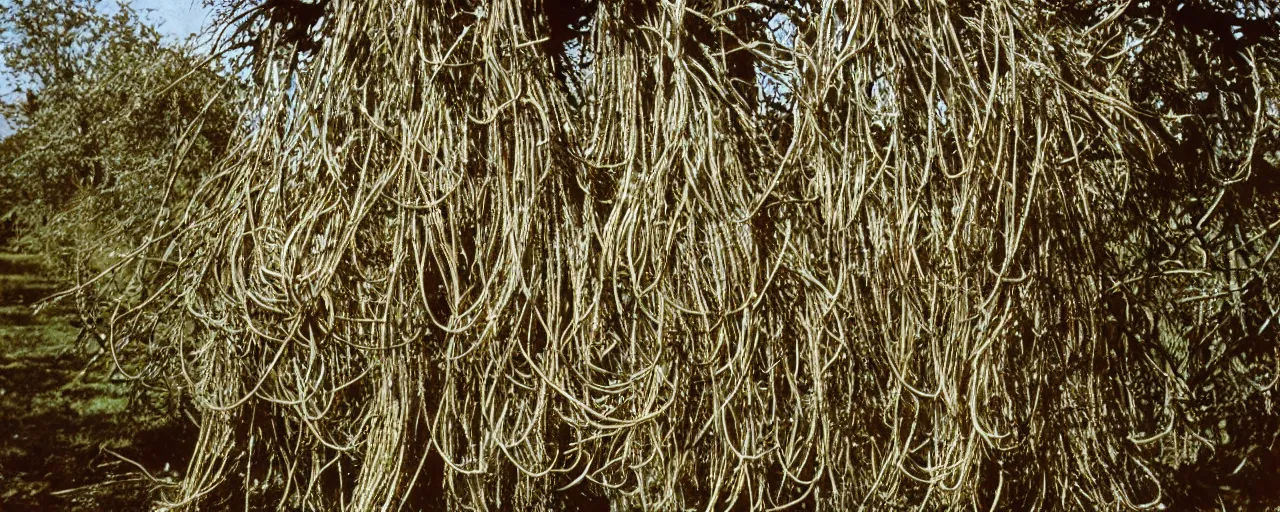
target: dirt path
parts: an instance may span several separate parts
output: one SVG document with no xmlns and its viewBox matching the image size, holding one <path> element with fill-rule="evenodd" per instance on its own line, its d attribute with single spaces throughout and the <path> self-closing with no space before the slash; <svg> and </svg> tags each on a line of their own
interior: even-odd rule
<svg viewBox="0 0 1280 512">
<path fill-rule="evenodd" d="M 194 433 L 187 422 L 174 420 L 169 413 L 145 405 L 155 400 L 135 393 L 130 385 L 111 370 L 107 357 L 95 357 L 96 343 L 76 343 L 80 330 L 72 326 L 73 315 L 66 309 L 46 311 L 34 316 L 28 305 L 58 289 L 56 283 L 47 279 L 36 259 L 27 256 L 0 254 L 0 511 L 51 510 L 94 511 L 150 510 L 149 502 L 156 485 L 125 458 L 145 467 L 155 478 L 175 478 L 186 462 L 184 453 Z"/>
</svg>

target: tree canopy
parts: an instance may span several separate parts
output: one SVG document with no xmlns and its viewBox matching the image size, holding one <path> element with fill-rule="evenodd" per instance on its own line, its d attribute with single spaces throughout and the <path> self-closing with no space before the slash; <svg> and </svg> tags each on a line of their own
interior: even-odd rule
<svg viewBox="0 0 1280 512">
<path fill-rule="evenodd" d="M 21 243 L 70 263 L 80 260 L 102 259 L 105 254 L 135 247 L 160 216 L 169 215 L 224 151 L 237 118 L 228 101 L 236 85 L 189 48 L 163 42 L 158 32 L 126 4 L 106 6 L 98 0 L 13 1 L 0 5 L 0 29 L 7 82 L 18 86 L 17 94 L 0 108 L 15 132 L 0 142 L 0 215 L 18 224 Z"/>
</svg>

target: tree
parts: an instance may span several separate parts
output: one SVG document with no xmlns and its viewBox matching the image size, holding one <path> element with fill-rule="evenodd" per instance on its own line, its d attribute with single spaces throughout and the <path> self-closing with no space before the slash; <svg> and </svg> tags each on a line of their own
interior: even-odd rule
<svg viewBox="0 0 1280 512">
<path fill-rule="evenodd" d="M 101 259 L 106 253 L 137 245 L 159 216 L 169 215 L 173 204 L 185 195 L 223 152 L 236 121 L 226 99 L 233 85 L 191 49 L 170 46 L 125 3 L 106 10 L 100 1 L 80 0 L 37 1 L 17 0 L 0 6 L 0 34 L 8 81 L 22 87 L 15 101 L 3 105 L 4 116 L 17 128 L 0 149 L 0 214 L 16 220 L 28 246 L 70 261 Z"/>
<path fill-rule="evenodd" d="M 1280 502 L 1264 483 L 1277 467 L 1277 284 L 1280 202 L 1274 174 L 1277 131 L 1277 7 L 1263 2 L 796 1 L 352 2 L 229 2 L 245 12 L 231 32 L 254 78 L 251 124 L 185 209 L 137 252 L 145 297 L 119 307 L 111 318 L 117 341 L 146 339 L 152 372 L 182 381 L 201 411 L 202 436 L 175 505 L 199 506 L 236 496 L 252 504 L 318 509 L 404 507 L 438 494 L 455 507 L 533 509 L 594 496 L 626 509 L 818 507 L 1100 509 Z"/>
</svg>

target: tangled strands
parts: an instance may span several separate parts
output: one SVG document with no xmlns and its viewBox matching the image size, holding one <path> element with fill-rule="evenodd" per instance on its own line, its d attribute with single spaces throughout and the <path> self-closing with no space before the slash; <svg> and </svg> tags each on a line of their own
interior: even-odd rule
<svg viewBox="0 0 1280 512">
<path fill-rule="evenodd" d="M 1206 448 L 1275 451 L 1270 404 L 1276 377 L 1276 201 L 1228 218 L 1190 198 L 1161 198 L 1148 192 L 1181 167 L 1164 168 L 1158 118 L 1130 104 L 1117 73 L 1123 39 L 1107 17 L 1086 28 L 1057 23 L 1034 2 L 998 1 L 967 7 L 936 1 L 806 1 L 772 18 L 758 3 L 603 0 L 585 13 L 591 21 L 566 39 L 549 3 L 333 1 L 326 6 L 322 44 L 310 58 L 268 47 L 254 61 L 261 87 L 234 155 L 206 183 L 184 215 L 131 259 L 149 294 L 112 313 L 116 341 L 150 339 L 144 358 L 191 396 L 202 425 L 192 462 L 170 505 L 196 508 L 232 498 L 293 508 L 365 510 L 424 507 L 439 492 L 453 509 L 554 509 L 566 493 L 603 496 L 620 509 L 938 507 L 1102 509 L 1151 506 L 1167 499 L 1172 471 L 1201 462 Z M 1202 205 L 1190 222 L 1147 216 L 1152 204 L 1170 200 Z M 1194 225 L 1198 236 L 1166 248 L 1155 237 Z M 1230 441 L 1219 418 L 1256 420 Z M 1266 71 L 1255 71 L 1258 102 L 1275 92 Z"/>
</svg>

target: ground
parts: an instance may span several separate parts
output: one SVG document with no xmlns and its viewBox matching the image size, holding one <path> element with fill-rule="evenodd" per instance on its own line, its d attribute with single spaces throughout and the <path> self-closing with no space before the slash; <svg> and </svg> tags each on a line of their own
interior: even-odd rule
<svg viewBox="0 0 1280 512">
<path fill-rule="evenodd" d="M 110 357 L 104 357 L 98 344 L 80 336 L 80 329 L 73 326 L 75 315 L 67 307 L 53 307 L 34 315 L 30 305 L 60 288 L 59 284 L 47 278 L 36 258 L 0 253 L 0 511 L 21 510 L 110 511 L 151 510 L 151 500 L 166 482 L 174 481 L 184 467 L 195 429 L 188 421 L 161 406 L 154 394 L 143 393 L 111 368 Z"/>
</svg>

